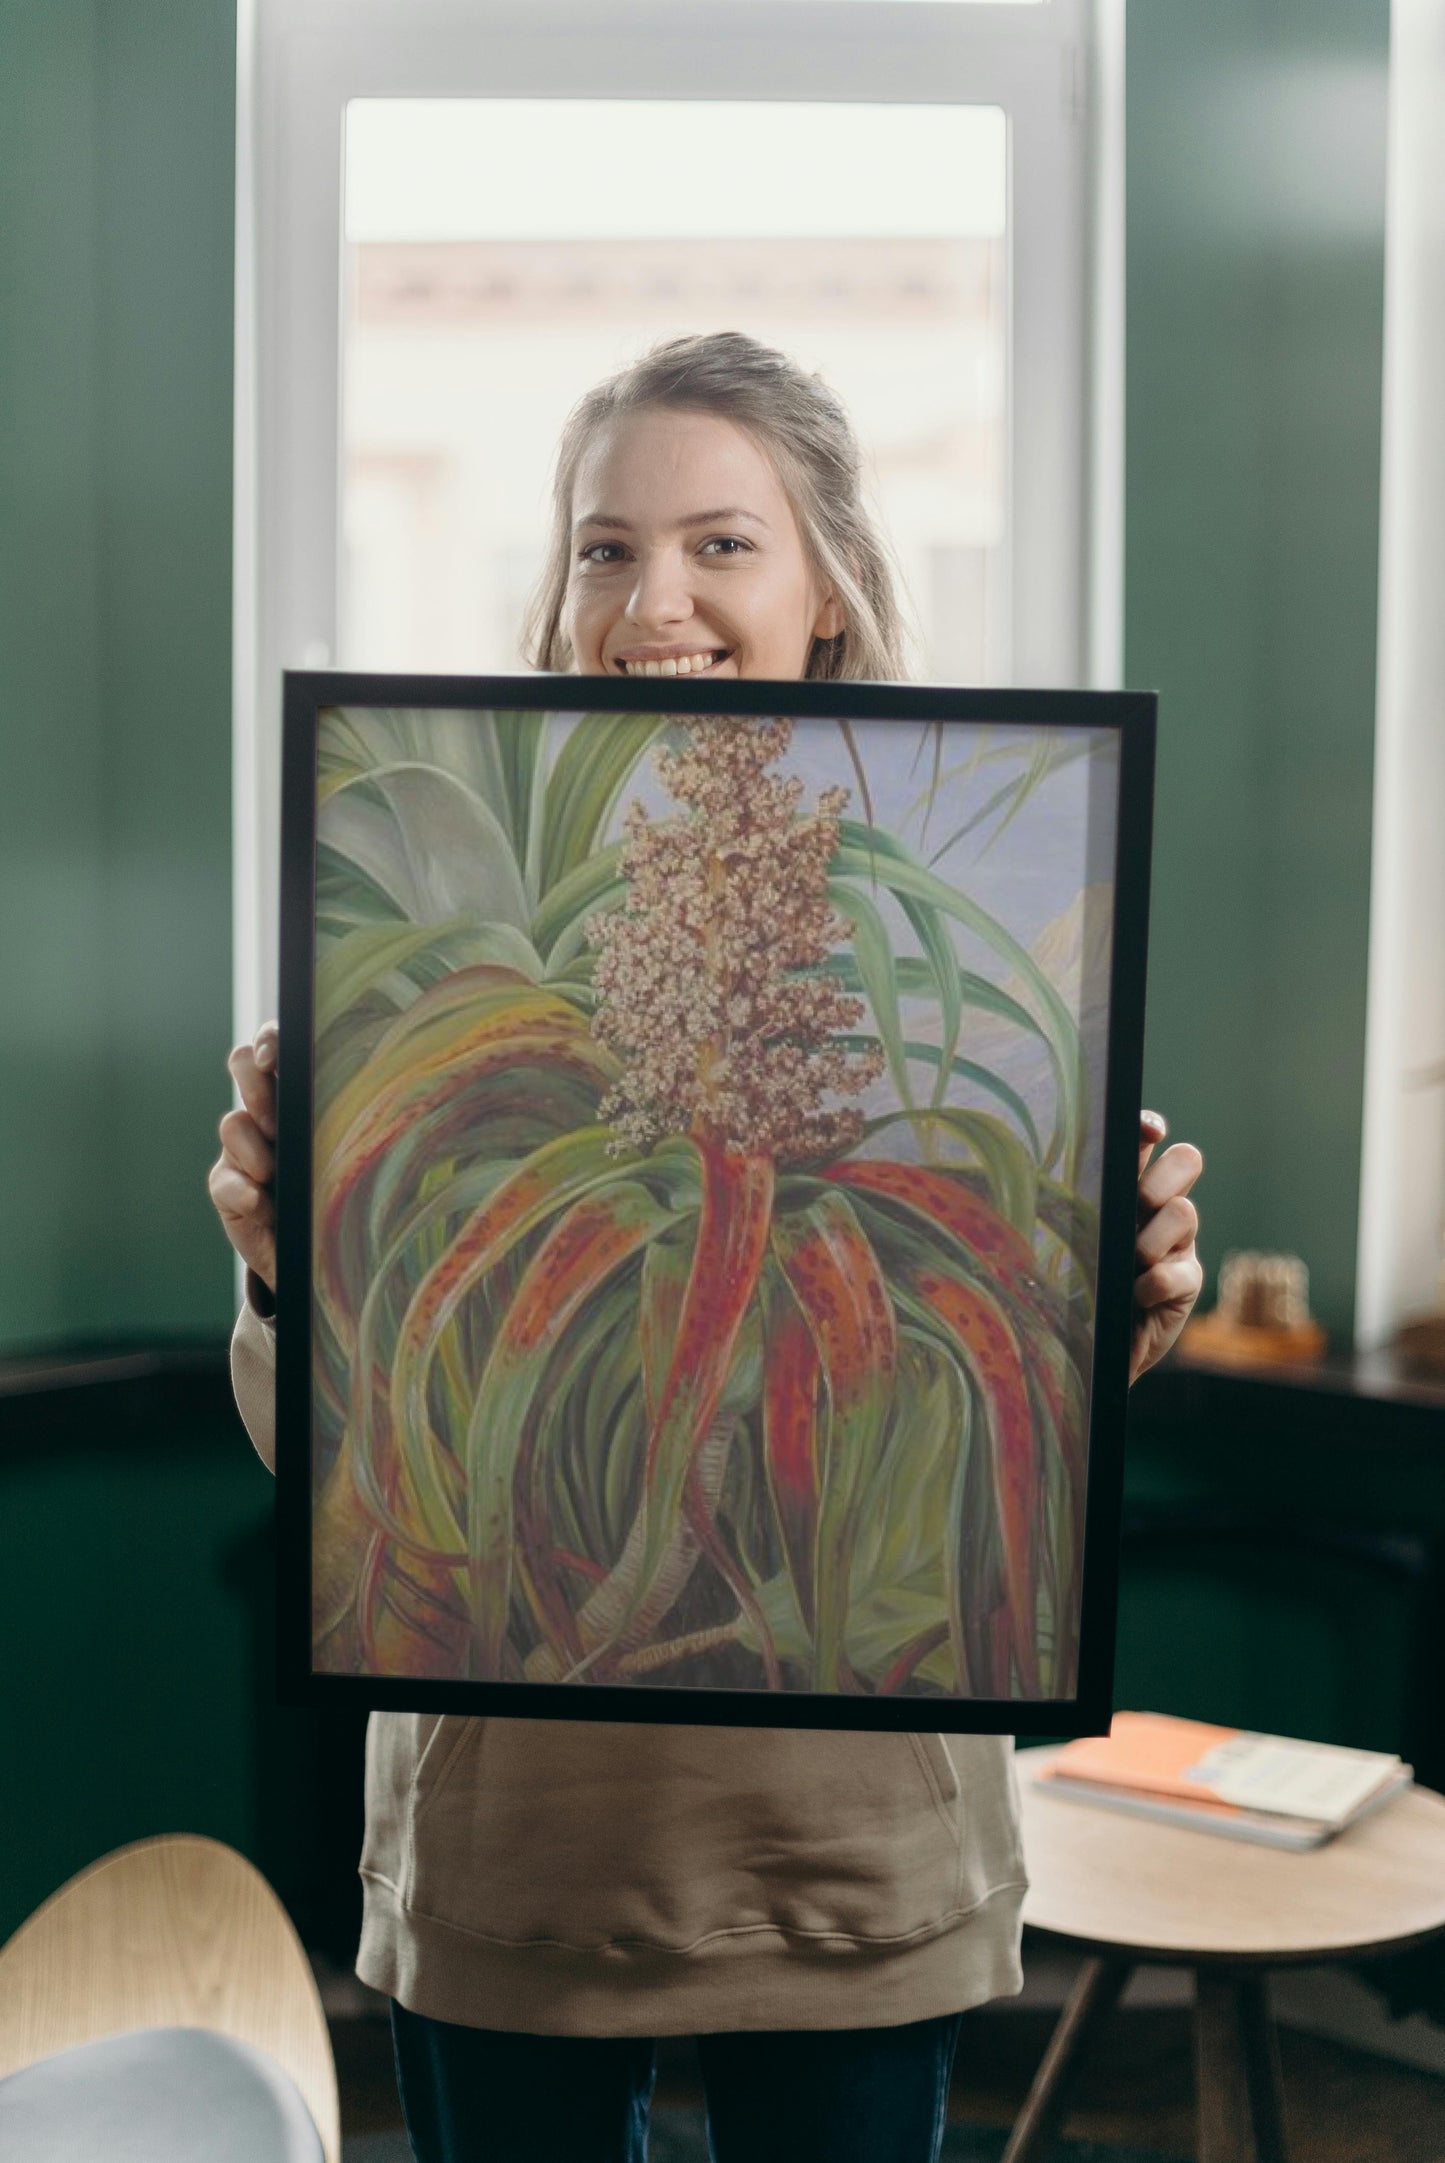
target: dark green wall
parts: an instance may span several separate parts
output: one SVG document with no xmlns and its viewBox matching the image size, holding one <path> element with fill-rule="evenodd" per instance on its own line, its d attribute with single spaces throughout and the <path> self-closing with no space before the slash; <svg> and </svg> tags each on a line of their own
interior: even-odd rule
<svg viewBox="0 0 1445 2163">
<path fill-rule="evenodd" d="M 0 1194 L 0 1350 L 98 1335 L 221 1329 L 231 1306 L 231 1271 L 203 1187 L 227 1086 L 222 1063 L 229 1039 L 231 406 L 235 12 L 229 0 L 0 0 L 0 736 Z"/>
<path fill-rule="evenodd" d="M 0 1671 L 0 1826 L 6 1833 L 0 1877 L 0 1941 L 70 1875 L 117 1846 L 159 1834 L 186 1830 L 224 1840 L 252 1858 L 280 1893 L 307 1942 L 345 1961 L 354 1951 L 359 1912 L 362 1715 L 281 1708 L 276 1693 L 274 1482 L 253 1452 L 235 1410 L 220 1357 L 145 1378 L 84 1384 L 0 1403 L 0 1643 L 11 1649 Z"/>
<path fill-rule="evenodd" d="M 258 1855 L 262 1800 L 258 1793 L 257 1730 L 274 1694 L 271 1675 L 258 1671 L 269 1617 L 254 1579 L 268 1567 L 272 1483 L 215 1388 L 216 1410 L 200 1411 L 184 1392 L 82 1392 L 83 1405 L 61 1404 L 49 1419 L 22 1399 L 8 1402 L 0 1526 L 0 1625 L 9 1653 L 0 1685 L 0 1719 L 11 1742 L 0 1759 L 0 1823 L 19 1830 L 0 1876 L 0 1942 L 45 1897 L 78 1869 L 117 1846 L 169 1830 L 203 1832 Z M 128 1417 L 125 1396 L 140 1399 Z"/>
<path fill-rule="evenodd" d="M 1427 1403 L 1275 1382 L 1166 1367 L 1139 1383 L 1130 1401 L 1115 1703 L 1365 1747 L 1401 1750 L 1431 1786 L 1445 1780 L 1445 1703 L 1438 1685 L 1439 1649 L 1445 1621 L 1445 1464 L 1439 1452 L 1440 1409 Z"/>
<path fill-rule="evenodd" d="M 9 0 L 0 16 L 0 408 L 0 1055 L 4 1108 L 0 1123 L 0 1343 L 56 1332 L 97 1312 L 105 1291 L 98 1251 L 106 1201 L 107 1149 L 97 1121 L 107 1070 L 102 953 L 104 835 L 99 634 L 99 513 L 96 488 L 97 362 L 95 26 L 89 5 L 18 6 Z"/>
<path fill-rule="evenodd" d="M 1130 0 L 1128 19 L 1126 681 L 1162 692 L 1146 1089 L 1206 1154 L 1202 1247 L 1210 1272 L 1230 1245 L 1288 1248 L 1309 1262 L 1315 1311 L 1340 1334 L 1352 1321 L 1362 1088 L 1373 736 L 1382 331 L 1387 0 Z"/>
</svg>

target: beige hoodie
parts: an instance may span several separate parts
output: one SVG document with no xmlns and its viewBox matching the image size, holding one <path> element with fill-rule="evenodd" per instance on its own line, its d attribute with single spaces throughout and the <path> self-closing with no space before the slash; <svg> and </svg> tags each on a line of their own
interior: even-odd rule
<svg viewBox="0 0 1445 2163">
<path fill-rule="evenodd" d="M 891 2025 L 937 2016 L 1020 1990 L 1019 1914 L 1026 1885 L 1011 1738 L 627 1724 L 373 1712 L 368 1732 L 360 1978 L 415 2011 L 455 2023 L 534 2033 L 602 2036 Z M 247 1303 L 236 1326 L 231 1363 L 238 1407 L 262 1459 L 274 1463 L 275 1328 Z"/>
</svg>

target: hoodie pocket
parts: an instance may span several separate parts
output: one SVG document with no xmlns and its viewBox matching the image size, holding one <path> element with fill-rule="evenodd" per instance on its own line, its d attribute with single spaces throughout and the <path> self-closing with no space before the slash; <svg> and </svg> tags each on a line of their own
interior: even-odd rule
<svg viewBox="0 0 1445 2163">
<path fill-rule="evenodd" d="M 414 1831 L 421 1823 L 429 1807 L 434 1804 L 469 1746 L 479 1747 L 487 1721 L 479 1716 L 434 1715 L 434 1725 L 422 1745 L 412 1780 L 412 1823 Z"/>
<path fill-rule="evenodd" d="M 444 1807 L 447 1789 L 464 1763 L 478 1755 L 487 1721 L 481 1717 L 442 1715 L 428 1717 L 431 1727 L 416 1734 L 417 1751 L 412 1764 L 404 1811 L 406 1827 L 404 1889 L 408 1903 L 415 1900 L 428 1832 L 428 1821 L 440 1803 Z"/>
<path fill-rule="evenodd" d="M 418 1785 L 463 1739 L 457 1732 L 474 1723 L 438 1715 L 374 1711 L 367 1724 L 365 1777 L 366 1819 L 361 1864 L 362 1874 L 384 1880 L 404 1892 L 410 1878 Z"/>
<path fill-rule="evenodd" d="M 950 1834 L 957 1836 L 960 1787 L 957 1772 L 943 1736 L 934 1733 L 910 1733 L 908 1737 L 932 1800 Z"/>
<path fill-rule="evenodd" d="M 583 1948 L 627 1942 L 683 1951 L 738 1932 L 776 1931 L 817 1940 L 893 1942 L 935 1929 L 958 1908 L 967 1850 L 958 1777 L 946 1747 L 937 1736 L 448 1719 L 423 1740 L 411 1793 L 409 1902 L 417 1911 L 478 1934 L 514 1943 L 540 1940 Z"/>
</svg>

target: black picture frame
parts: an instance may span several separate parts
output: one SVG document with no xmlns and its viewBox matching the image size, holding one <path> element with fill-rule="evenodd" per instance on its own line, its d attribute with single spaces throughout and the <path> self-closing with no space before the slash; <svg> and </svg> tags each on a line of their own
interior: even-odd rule
<svg viewBox="0 0 1445 2163">
<path fill-rule="evenodd" d="M 277 1413 L 278 1687 L 283 1703 L 444 1713 L 697 1724 L 1061 1736 L 1106 1733 L 1111 1716 L 1133 1283 L 1157 699 L 1153 693 L 920 687 L 847 682 L 701 681 L 548 675 L 494 677 L 295 671 L 284 678 L 277 1182 Z M 1118 743 L 1112 926 L 1097 1285 L 1088 1432 L 1088 1471 L 1077 1690 L 1071 1698 L 893 1696 L 551 1682 L 465 1681 L 318 1672 L 312 1662 L 312 1166 L 318 725 L 321 714 L 336 707 L 766 716 L 869 721 L 1014 724 L 1113 731 Z"/>
</svg>

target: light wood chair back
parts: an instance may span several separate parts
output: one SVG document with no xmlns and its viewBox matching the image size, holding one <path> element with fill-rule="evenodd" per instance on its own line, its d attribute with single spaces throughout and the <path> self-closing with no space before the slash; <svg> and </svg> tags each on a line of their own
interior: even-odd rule
<svg viewBox="0 0 1445 2163">
<path fill-rule="evenodd" d="M 124 1847 L 90 1865 L 52 1895 L 0 1949 L 0 2078 L 67 2047 L 138 2029 L 175 2026 L 208 2029 L 242 2041 L 266 2053 L 290 2074 L 311 2112 L 329 2163 L 340 2163 L 340 2126 L 335 2066 L 325 2017 L 308 1961 L 286 1911 L 262 1875 L 237 1852 L 209 1838 L 172 1834 Z"/>
</svg>

